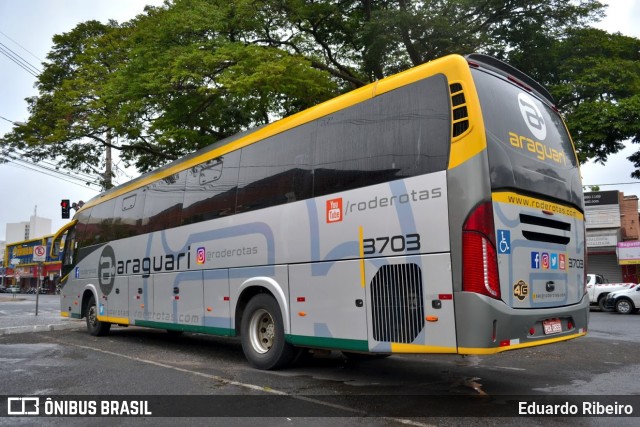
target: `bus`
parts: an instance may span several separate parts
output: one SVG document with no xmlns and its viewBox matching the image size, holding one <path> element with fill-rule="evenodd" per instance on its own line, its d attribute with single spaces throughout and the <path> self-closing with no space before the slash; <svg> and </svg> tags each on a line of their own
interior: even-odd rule
<svg viewBox="0 0 640 427">
<path fill-rule="evenodd" d="M 228 138 L 103 193 L 86 203 L 54 238 L 66 235 L 61 296 L 61 315 L 85 320 L 90 335 L 106 335 L 112 325 L 138 326 L 240 338 L 248 363 L 259 370 L 286 367 L 302 349 L 337 350 L 354 357 L 381 357 L 397 353 L 490 354 L 573 339 L 586 334 L 589 303 L 585 290 L 585 235 L 582 184 L 573 143 L 548 91 L 525 74 L 493 57 L 475 54 L 446 56 L 353 91 L 276 122 Z"/>
</svg>

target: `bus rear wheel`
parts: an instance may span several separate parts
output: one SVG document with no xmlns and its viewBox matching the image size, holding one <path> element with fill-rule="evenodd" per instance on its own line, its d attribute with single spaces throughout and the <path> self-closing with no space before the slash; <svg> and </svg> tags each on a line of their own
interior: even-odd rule
<svg viewBox="0 0 640 427">
<path fill-rule="evenodd" d="M 87 328 L 89 332 L 92 336 L 102 336 L 108 334 L 111 326 L 111 324 L 107 322 L 103 322 L 98 320 L 98 311 L 96 303 L 94 296 L 91 296 L 87 304 L 86 317 L 86 322 Z"/>
<path fill-rule="evenodd" d="M 251 365 L 256 368 L 265 370 L 282 368 L 290 363 L 296 354 L 294 347 L 285 341 L 283 317 L 277 302 L 270 294 L 258 294 L 251 299 L 244 310 L 241 323 L 241 341 L 244 354 Z"/>
</svg>

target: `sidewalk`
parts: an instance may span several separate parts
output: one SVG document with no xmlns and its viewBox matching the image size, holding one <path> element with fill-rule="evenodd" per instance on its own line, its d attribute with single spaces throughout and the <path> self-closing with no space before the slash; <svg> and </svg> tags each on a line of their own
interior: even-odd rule
<svg viewBox="0 0 640 427">
<path fill-rule="evenodd" d="M 78 320 L 61 317 L 59 303 L 60 299 L 58 295 L 40 295 L 38 299 L 38 316 L 35 315 L 35 311 L 36 295 L 24 294 L 18 294 L 14 296 L 10 294 L 0 294 L 0 336 L 9 334 L 47 331 L 82 328 L 86 326 L 84 320 Z"/>
</svg>

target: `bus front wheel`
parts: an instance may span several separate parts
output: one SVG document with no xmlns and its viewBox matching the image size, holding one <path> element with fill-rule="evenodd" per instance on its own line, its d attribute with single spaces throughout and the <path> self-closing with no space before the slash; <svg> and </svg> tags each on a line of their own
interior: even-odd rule
<svg viewBox="0 0 640 427">
<path fill-rule="evenodd" d="M 108 334 L 111 324 L 107 322 L 103 322 L 98 319 L 98 311 L 96 302 L 94 296 L 91 296 L 89 300 L 87 305 L 86 316 L 86 322 L 87 328 L 89 332 L 92 336 L 102 336 Z"/>
<path fill-rule="evenodd" d="M 283 317 L 277 301 L 269 294 L 257 294 L 248 303 L 243 313 L 241 327 L 241 341 L 244 355 L 252 366 L 259 369 L 278 369 L 284 367 L 292 361 L 295 355 L 295 348 L 285 341 Z"/>
</svg>

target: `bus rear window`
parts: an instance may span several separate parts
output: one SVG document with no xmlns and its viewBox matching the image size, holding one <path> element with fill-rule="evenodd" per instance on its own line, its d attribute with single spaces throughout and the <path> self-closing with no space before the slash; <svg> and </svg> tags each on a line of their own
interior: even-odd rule
<svg viewBox="0 0 640 427">
<path fill-rule="evenodd" d="M 572 143 L 560 116 L 548 106 L 521 88 L 501 78 L 479 70 L 472 70 L 481 105 L 487 139 L 487 144 L 492 190 L 516 189 L 543 194 L 547 196 L 581 206 L 582 190 L 577 162 Z"/>
</svg>

